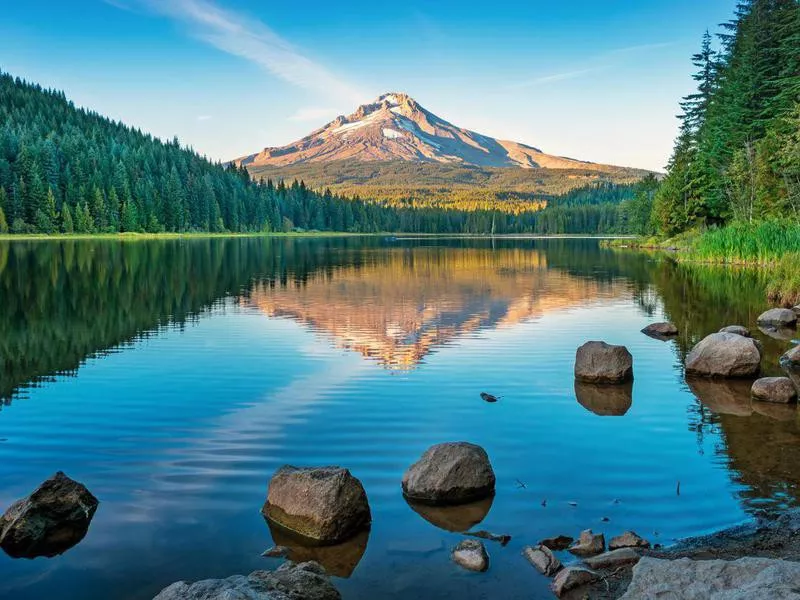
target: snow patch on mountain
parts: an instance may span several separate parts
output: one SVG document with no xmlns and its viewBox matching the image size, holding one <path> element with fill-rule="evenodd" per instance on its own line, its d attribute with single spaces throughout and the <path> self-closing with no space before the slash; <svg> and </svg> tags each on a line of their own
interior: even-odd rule
<svg viewBox="0 0 800 600">
<path fill-rule="evenodd" d="M 383 128 L 382 130 L 383 136 L 389 139 L 393 139 L 402 138 L 403 134 L 395 129 L 389 128 Z"/>
</svg>

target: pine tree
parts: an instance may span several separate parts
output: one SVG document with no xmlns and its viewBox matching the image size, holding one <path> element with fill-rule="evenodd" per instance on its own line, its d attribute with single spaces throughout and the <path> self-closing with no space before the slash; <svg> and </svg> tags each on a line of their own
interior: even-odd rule
<svg viewBox="0 0 800 600">
<path fill-rule="evenodd" d="M 9 229 L 4 210 L 3 209 L 2 204 L 0 204 L 0 234 L 7 234 Z M 0 192 L 3 192 L 2 188 L 0 188 Z"/>
<path fill-rule="evenodd" d="M 123 205 L 121 227 L 123 232 L 135 232 L 139 230 L 138 213 L 134 202 L 129 202 Z"/>
<path fill-rule="evenodd" d="M 72 234 L 74 231 L 74 227 L 72 215 L 68 204 L 65 201 L 62 206 L 61 217 L 61 231 L 66 234 Z"/>
</svg>

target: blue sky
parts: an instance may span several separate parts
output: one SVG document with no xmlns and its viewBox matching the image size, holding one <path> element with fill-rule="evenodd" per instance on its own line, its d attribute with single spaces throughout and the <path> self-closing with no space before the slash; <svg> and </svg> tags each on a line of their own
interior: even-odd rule
<svg viewBox="0 0 800 600">
<path fill-rule="evenodd" d="M 731 17 L 734 0 L 604 1 L 543 2 L 539 0 L 494 3 L 457 1 L 347 2 L 232 0 L 41 0 L 35 3 L 5 3 L 0 24 L 0 69 L 66 92 L 75 102 L 164 138 L 177 137 L 213 159 L 226 159 L 292 141 L 387 91 L 406 91 L 428 109 L 455 124 L 496 137 L 528 143 L 549 152 L 594 161 L 658 169 L 665 166 L 677 127 L 678 99 L 692 89 L 690 55 L 697 50 L 702 32 Z"/>
</svg>

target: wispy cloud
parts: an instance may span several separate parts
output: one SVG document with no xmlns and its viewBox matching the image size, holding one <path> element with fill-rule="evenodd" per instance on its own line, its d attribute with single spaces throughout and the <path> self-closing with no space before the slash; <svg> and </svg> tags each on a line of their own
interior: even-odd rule
<svg viewBox="0 0 800 600">
<path fill-rule="evenodd" d="M 595 67 L 561 72 L 547 75 L 528 80 L 515 83 L 508 86 L 511 89 L 517 89 L 550 83 L 574 79 L 606 69 L 606 66 Z"/>
<path fill-rule="evenodd" d="M 190 35 L 222 51 L 249 61 L 261 67 L 273 75 L 304 89 L 323 94 L 327 97 L 333 96 L 349 103 L 359 103 L 366 96 L 343 78 L 309 57 L 258 19 L 222 8 L 210 0 L 128 0 L 124 3 L 119 0 L 104 0 L 110 4 L 129 8 L 134 3 L 154 13 L 166 17 L 187 28 Z"/>
<path fill-rule="evenodd" d="M 301 122 L 312 121 L 319 121 L 337 116 L 338 112 L 335 108 L 313 107 L 307 107 L 303 108 L 299 108 L 295 113 L 288 117 L 289 120 Z"/>
<path fill-rule="evenodd" d="M 562 81 L 575 79 L 607 70 L 613 67 L 615 58 L 623 55 L 646 52 L 676 45 L 677 41 L 635 45 L 613 49 L 586 59 L 583 63 L 592 66 L 571 69 L 509 84 L 508 89 L 518 89 L 537 86 Z"/>
<path fill-rule="evenodd" d="M 197 117 L 197 121 L 207 121 L 212 119 L 212 116 L 210 115 L 200 115 L 198 116 Z"/>
</svg>

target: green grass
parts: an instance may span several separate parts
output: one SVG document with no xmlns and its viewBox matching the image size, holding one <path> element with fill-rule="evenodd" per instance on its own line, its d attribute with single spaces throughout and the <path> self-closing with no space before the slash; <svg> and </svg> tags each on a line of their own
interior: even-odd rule
<svg viewBox="0 0 800 600">
<path fill-rule="evenodd" d="M 769 299 L 773 302 L 787 307 L 792 306 L 800 305 L 800 252 L 784 255 L 770 271 L 769 276 L 769 282 L 767 286 L 767 292 Z"/>
<path fill-rule="evenodd" d="M 800 224 L 793 224 L 776 221 L 767 221 L 756 225 L 746 224 L 734 224 L 721 228 L 708 230 L 698 237 L 690 247 L 690 255 L 692 259 L 708 262 L 767 265 L 783 263 L 787 254 L 800 253 Z"/>
</svg>

